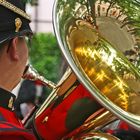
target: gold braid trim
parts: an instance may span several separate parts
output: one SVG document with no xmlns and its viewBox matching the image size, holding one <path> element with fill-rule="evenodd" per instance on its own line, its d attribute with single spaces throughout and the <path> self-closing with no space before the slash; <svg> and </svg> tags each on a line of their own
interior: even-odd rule
<svg viewBox="0 0 140 140">
<path fill-rule="evenodd" d="M 25 18 L 26 18 L 26 19 L 31 21 L 31 19 L 29 15 L 24 12 L 24 11 L 10 3 L 5 0 L 0 0 L 0 5 L 1 5 L 8 9 L 21 16 Z"/>
</svg>

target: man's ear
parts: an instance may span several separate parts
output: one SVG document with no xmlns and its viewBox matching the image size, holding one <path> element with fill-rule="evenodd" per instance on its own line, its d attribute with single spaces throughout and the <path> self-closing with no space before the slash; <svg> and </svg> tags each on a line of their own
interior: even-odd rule
<svg viewBox="0 0 140 140">
<path fill-rule="evenodd" d="M 15 37 L 9 45 L 10 45 L 9 48 L 8 52 L 11 59 L 11 60 L 18 61 L 19 60 L 18 47 L 19 42 L 17 41 L 19 41 L 18 38 L 19 37 Z"/>
</svg>

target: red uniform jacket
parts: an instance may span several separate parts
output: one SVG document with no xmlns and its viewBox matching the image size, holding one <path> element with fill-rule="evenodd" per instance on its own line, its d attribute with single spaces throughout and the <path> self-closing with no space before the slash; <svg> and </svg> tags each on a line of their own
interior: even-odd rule
<svg viewBox="0 0 140 140">
<path fill-rule="evenodd" d="M 7 91 L 0 88 L 0 140 L 36 140 L 36 139 L 32 132 L 23 128 L 22 124 L 20 122 L 13 111 L 12 110 L 13 104 L 15 97 L 12 93 L 10 93 Z"/>
</svg>

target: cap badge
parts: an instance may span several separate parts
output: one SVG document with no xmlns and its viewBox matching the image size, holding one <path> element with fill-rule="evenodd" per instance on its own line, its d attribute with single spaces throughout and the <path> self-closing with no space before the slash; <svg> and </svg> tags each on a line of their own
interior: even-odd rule
<svg viewBox="0 0 140 140">
<path fill-rule="evenodd" d="M 19 32 L 20 27 L 21 29 L 22 23 L 22 22 L 20 18 L 16 18 L 15 21 L 15 25 L 16 29 L 15 32 Z"/>
</svg>

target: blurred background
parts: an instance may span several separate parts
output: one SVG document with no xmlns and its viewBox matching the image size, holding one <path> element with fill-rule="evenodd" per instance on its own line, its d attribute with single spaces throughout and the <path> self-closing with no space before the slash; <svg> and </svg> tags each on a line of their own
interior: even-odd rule
<svg viewBox="0 0 140 140">
<path fill-rule="evenodd" d="M 53 33 L 52 17 L 52 12 L 54 1 L 55 0 L 26 0 L 27 4 L 26 5 L 27 12 L 30 16 L 31 14 L 32 20 L 31 26 L 33 30 L 33 31 L 37 33 L 40 32 L 46 33 L 49 32 Z"/>
<path fill-rule="evenodd" d="M 52 15 L 54 0 L 26 0 L 26 6 L 27 12 L 31 17 L 32 18 L 31 27 L 34 33 L 34 35 L 31 43 L 30 54 L 30 60 L 29 60 L 35 69 L 37 69 L 39 72 L 41 74 L 50 80 L 54 81 L 52 82 L 57 82 L 63 72 L 63 59 L 56 39 L 54 33 L 52 19 Z"/>
<path fill-rule="evenodd" d="M 32 20 L 31 27 L 34 33 L 34 35 L 31 42 L 28 46 L 29 46 L 29 57 L 30 55 L 29 61 L 33 66 L 39 73 L 39 74 L 43 76 L 49 80 L 55 82 L 53 83 L 57 83 L 63 74 L 67 66 L 65 60 L 62 56 L 56 39 L 54 33 L 52 19 L 52 12 L 54 1 L 55 0 L 23 0 L 25 1 L 26 9 L 27 13 L 31 16 Z M 15 106 L 18 116 L 22 119 L 25 117 L 28 112 L 30 112 L 31 108 L 35 106 L 36 105 L 40 105 L 47 97 L 51 92 L 51 90 L 47 87 L 45 87 L 40 83 L 22 79 L 20 83 L 13 91 L 13 93 L 17 95 L 17 100 L 15 104 Z"/>
</svg>

